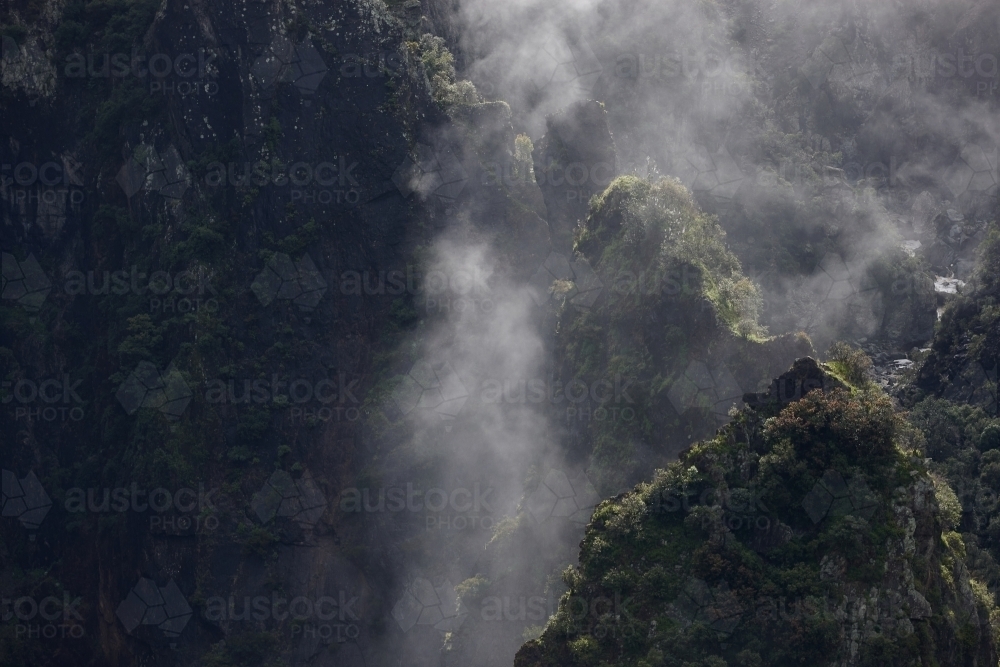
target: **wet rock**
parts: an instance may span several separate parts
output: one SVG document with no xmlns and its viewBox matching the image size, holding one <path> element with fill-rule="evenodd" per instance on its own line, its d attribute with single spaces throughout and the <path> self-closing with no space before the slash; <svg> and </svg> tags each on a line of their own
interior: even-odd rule
<svg viewBox="0 0 1000 667">
<path fill-rule="evenodd" d="M 533 156 L 535 177 L 545 201 L 553 244 L 557 250 L 567 251 L 571 248 L 573 231 L 578 222 L 586 217 L 591 196 L 602 192 L 617 174 L 617 154 L 604 106 L 596 101 L 577 102 L 564 110 L 546 117 L 546 133 L 534 147 Z"/>
</svg>

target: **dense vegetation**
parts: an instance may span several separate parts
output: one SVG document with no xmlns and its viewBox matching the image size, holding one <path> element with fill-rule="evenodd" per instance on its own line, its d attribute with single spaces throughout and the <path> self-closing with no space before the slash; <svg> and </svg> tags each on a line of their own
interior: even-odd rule
<svg viewBox="0 0 1000 667">
<path fill-rule="evenodd" d="M 549 7 L 512 32 L 549 91 L 526 86 L 509 50 L 480 61 L 458 4 L 433 0 L 233 4 L 224 1 L 10 0 L 0 8 L 0 245 L 5 253 L 0 308 L 0 468 L 37 476 L 53 504 L 41 526 L 26 529 L 7 505 L 0 527 L 0 592 L 4 598 L 81 597 L 80 639 L 24 642 L 21 625 L 0 617 L 0 665 L 400 665 L 508 665 L 518 646 L 517 667 L 763 667 L 767 665 L 991 665 L 997 663 L 1000 578 L 1000 241 L 993 192 L 950 192 L 943 181 L 969 141 L 984 151 L 975 184 L 998 178 L 981 122 L 995 115 L 996 100 L 980 100 L 962 76 L 927 81 L 897 65 L 927 51 L 993 50 L 995 9 L 985 3 L 835 6 L 795 3 L 603 1 L 591 46 L 613 60 L 581 101 L 558 86 L 574 64 L 562 53 L 557 76 L 539 67 L 553 54 L 531 48 Z M 464 352 L 504 382 L 586 389 L 580 401 L 489 402 L 475 373 L 464 374 L 463 417 L 403 413 L 396 396 L 433 351 L 458 368 Z M 359 598 L 354 641 L 319 641 L 288 617 L 247 624 L 208 618 L 208 598 L 276 593 Z M 341 493 L 415 487 L 484 490 L 498 511 L 480 532 L 456 529 L 452 516 L 341 511 Z M 203 514 L 73 511 L 74 492 L 128 487 L 211 488 L 219 503 Z M 211 287 L 201 308 L 173 309 L 136 288 L 123 295 L 69 290 L 69 274 L 118 272 L 197 276 Z M 84 67 L 110 54 L 207 54 L 210 64 L 192 95 L 165 94 L 148 75 L 100 76 Z M 194 615 L 180 638 L 148 623 L 130 630 L 115 612 L 140 577 L 177 583 Z M 432 306 L 418 279 L 470 248 L 487 297 L 500 314 Z M 54 378 L 80 385 L 82 420 L 26 419 L 7 388 Z M 351 206 L 326 206 L 317 193 L 248 178 L 251 163 L 284 177 L 292 164 L 337 164 L 340 187 L 353 181 Z M 44 206 L 45 187 L 10 188 L 10 166 L 44 162 L 72 171 L 83 206 Z M 617 66 L 641 58 L 655 68 L 692 34 L 698 51 L 735 55 L 721 80 Z M 116 396 L 148 365 L 190 392 L 180 414 L 149 406 L 131 410 Z M 450 623 L 405 630 L 395 613 L 416 580 L 432 580 Z M 298 415 L 277 386 L 297 381 L 338 387 L 333 419 Z M 488 362 L 523 351 L 478 344 L 476 325 L 542 350 L 537 367 L 503 376 Z M 23 308 L 7 291 L 32 256 L 51 284 L 35 308 Z M 258 500 L 271 479 L 295 500 L 270 519 Z M 230 401 L 225 388 L 276 382 L 263 402 Z M 589 170 L 581 191 L 549 177 L 572 165 Z M 282 296 L 260 298 L 267 269 L 279 266 Z M 969 279 L 956 295 L 935 294 L 934 278 Z M 308 495 L 320 519 L 297 520 L 298 495 Z M 304 285 L 321 298 L 309 306 L 283 297 Z M 385 274 L 404 270 L 408 285 L 386 295 Z M 538 501 L 564 480 L 573 488 L 556 501 Z M 820 77 L 809 70 L 829 54 L 840 60 Z M 523 600 L 546 601 L 525 618 Z"/>
<path fill-rule="evenodd" d="M 651 480 L 598 506 L 581 547 L 580 565 L 564 574 L 569 589 L 542 636 L 520 650 L 518 667 L 549 665 L 754 665 L 823 664 L 832 661 L 863 665 L 966 664 L 995 660 L 1000 617 L 989 589 L 966 573 L 966 544 L 956 531 L 961 516 L 953 491 L 928 468 L 918 447 L 919 434 L 896 414 L 890 399 L 878 390 L 827 380 L 826 385 L 783 407 L 774 400 L 743 411 L 713 439 L 694 446 Z M 822 370 L 802 361 L 783 380 L 806 376 L 823 383 Z M 604 607 L 588 602 L 614 600 Z"/>
<path fill-rule="evenodd" d="M 755 390 L 760 380 L 777 373 L 795 358 L 812 352 L 806 337 L 767 337 L 757 318 L 761 300 L 756 287 L 743 273 L 739 260 L 726 248 L 725 237 L 715 218 L 703 212 L 680 182 L 623 175 L 590 202 L 590 214 L 577 233 L 575 249 L 579 257 L 588 262 L 605 288 L 592 309 L 574 308 L 575 284 L 553 286 L 565 293 L 558 326 L 558 344 L 563 377 L 595 382 L 602 378 L 625 378 L 630 386 L 630 404 L 620 400 L 612 407 L 631 409 L 630 418 L 593 420 L 570 447 L 592 456 L 590 476 L 605 494 L 637 481 L 650 466 L 665 463 L 695 437 L 711 432 L 741 398 L 743 391 Z M 706 364 L 713 376 L 708 387 L 692 388 L 692 359 Z"/>
</svg>

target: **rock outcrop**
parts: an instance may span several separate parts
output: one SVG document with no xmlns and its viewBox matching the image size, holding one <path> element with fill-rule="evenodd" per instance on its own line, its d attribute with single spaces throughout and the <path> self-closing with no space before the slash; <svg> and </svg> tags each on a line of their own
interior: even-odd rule
<svg viewBox="0 0 1000 667">
<path fill-rule="evenodd" d="M 902 426 L 887 397 L 873 389 L 847 388 L 812 359 L 801 359 L 775 383 L 818 384 L 817 389 L 759 415 L 760 406 L 749 406 L 713 439 L 693 446 L 651 480 L 598 506 L 581 545 L 580 565 L 563 573 L 567 591 L 539 639 L 527 643 L 517 655 L 516 667 L 616 664 L 780 665 L 789 660 L 841 666 L 930 659 L 949 664 L 992 664 L 997 658 L 997 607 L 986 587 L 971 576 L 965 564 L 966 544 L 955 528 L 960 511 L 948 484 L 930 475 L 924 459 L 906 448 Z"/>
</svg>

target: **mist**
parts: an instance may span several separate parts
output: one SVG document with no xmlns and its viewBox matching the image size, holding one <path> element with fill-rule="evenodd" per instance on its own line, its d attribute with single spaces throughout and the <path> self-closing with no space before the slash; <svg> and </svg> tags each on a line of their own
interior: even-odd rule
<svg viewBox="0 0 1000 667">
<path fill-rule="evenodd" d="M 546 132 L 546 118 L 576 103 L 596 98 L 604 104 L 617 152 L 617 173 L 678 178 L 721 223 L 729 241 L 763 296 L 764 322 L 772 335 L 805 330 L 821 355 L 834 340 L 865 341 L 883 334 L 900 302 L 923 313 L 916 324 L 900 324 L 892 334 L 899 348 L 927 343 L 933 324 L 925 315 L 935 296 L 925 276 L 897 277 L 891 293 L 876 275 L 887 259 L 932 243 L 931 218 L 953 208 L 972 221 L 987 218 L 996 184 L 996 161 L 988 162 L 980 181 L 953 175 L 957 145 L 997 146 L 995 100 L 958 97 L 954 87 L 969 82 L 939 77 L 955 32 L 968 29 L 978 14 L 994 15 L 981 3 L 899 2 L 889 6 L 854 3 L 576 1 L 558 4 L 527 0 L 501 4 L 466 0 L 438 28 L 450 34 L 459 76 L 472 81 L 484 99 L 510 103 L 515 133 L 527 134 L 537 145 Z M 534 379 L 546 385 L 557 375 L 547 360 L 555 343 L 551 319 L 529 298 L 527 282 L 494 273 L 496 249 L 453 232 L 433 244 L 433 267 L 447 275 L 481 273 L 492 310 L 453 311 L 436 320 L 413 353 L 460 379 L 469 394 L 449 431 L 429 411 L 415 423 L 411 448 L 445 452 L 433 473 L 440 479 L 472 479 L 486 469 L 504 501 L 498 514 L 531 525 L 545 540 L 507 541 L 499 557 L 492 554 L 503 530 L 428 549 L 421 565 L 432 581 L 455 584 L 479 576 L 500 583 L 506 602 L 536 598 L 551 613 L 560 590 L 557 573 L 573 562 L 584 525 L 531 513 L 531 496 L 544 480 L 574 479 L 589 487 L 587 460 L 570 460 L 564 407 L 548 401 L 484 400 L 489 390 Z M 481 601 L 457 609 L 468 625 L 441 634 L 445 652 L 477 666 L 510 664 L 520 643 L 545 623 L 513 611 L 503 623 L 482 622 L 488 606 Z M 783 228 L 810 248 L 799 257 L 779 256 L 773 238 Z M 953 258 L 933 265 L 930 276 L 966 272 Z M 413 585 L 410 569 L 398 573 L 399 586 Z M 458 558 L 454 549 L 468 549 L 468 559 Z M 437 664 L 423 655 L 413 664 Z"/>
<path fill-rule="evenodd" d="M 851 368 L 902 416 L 910 398 L 994 395 L 997 369 L 973 368 L 986 326 L 967 336 L 1000 186 L 1000 10 L 991 0 L 328 0 L 233 4 L 223 0 L 11 3 L 0 10 L 0 365 L 3 367 L 3 595 L 57 600 L 77 586 L 81 644 L 0 643 L 0 656 L 48 664 L 279 664 L 341 667 L 527 667 L 561 612 L 592 626 L 631 628 L 626 588 L 637 566 L 617 551 L 643 522 L 637 497 L 668 478 L 669 467 L 724 431 L 759 446 L 765 426 L 738 420 L 788 387 L 839 387 Z M 912 459 L 953 450 L 935 440 L 960 433 L 961 444 L 987 442 L 948 470 L 992 460 L 986 415 L 959 429 L 954 411 L 905 436 Z M 218 506 L 136 509 L 136 488 L 167 491 L 168 500 L 207 496 Z M 987 535 L 968 554 L 986 553 L 994 521 L 947 523 L 948 535 Z M 574 664 L 597 664 L 593 647 L 605 637 L 565 636 Z M 593 598 L 563 596 L 582 582 L 581 553 L 590 556 Z M 650 560 L 688 557 L 689 546 L 661 543 Z M 768 530 L 750 549 L 762 553 L 792 533 Z M 278 607 L 299 598 L 311 612 L 290 620 Z M 648 586 L 681 590 L 672 570 Z M 118 515 L 106 499 L 134 490 Z"/>
</svg>

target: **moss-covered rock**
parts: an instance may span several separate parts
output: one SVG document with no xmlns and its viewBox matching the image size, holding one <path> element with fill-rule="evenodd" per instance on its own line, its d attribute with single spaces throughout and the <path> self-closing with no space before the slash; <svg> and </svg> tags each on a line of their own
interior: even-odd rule
<svg viewBox="0 0 1000 667">
<path fill-rule="evenodd" d="M 564 574 L 568 590 L 540 638 L 526 643 L 517 656 L 516 667 L 588 665 L 753 665 L 994 664 L 999 613 L 985 586 L 970 576 L 965 564 L 966 544 L 954 528 L 956 496 L 913 450 L 913 435 L 878 389 L 845 386 L 812 360 L 801 360 L 777 385 L 813 379 L 821 385 L 781 407 L 775 400 L 745 409 L 713 439 L 693 446 L 649 481 L 598 506 L 581 547 L 580 565 Z"/>
<path fill-rule="evenodd" d="M 577 229 L 573 266 L 578 268 L 572 280 L 556 281 L 549 287 L 558 302 L 556 354 L 559 380 L 566 386 L 581 382 L 591 387 L 606 381 L 617 389 L 607 398 L 585 395 L 564 420 L 572 437 L 570 447 L 577 455 L 591 457 L 589 475 L 603 494 L 612 493 L 635 482 L 654 466 L 664 465 L 695 438 L 708 435 L 728 419 L 729 409 L 739 405 L 744 393 L 757 390 L 760 380 L 776 375 L 796 357 L 813 353 L 805 335 L 768 336 L 757 320 L 759 296 L 754 284 L 742 273 L 739 260 L 726 248 L 725 237 L 714 217 L 704 214 L 681 183 L 669 179 L 651 180 L 622 175 L 591 201 L 589 217 Z"/>
</svg>

